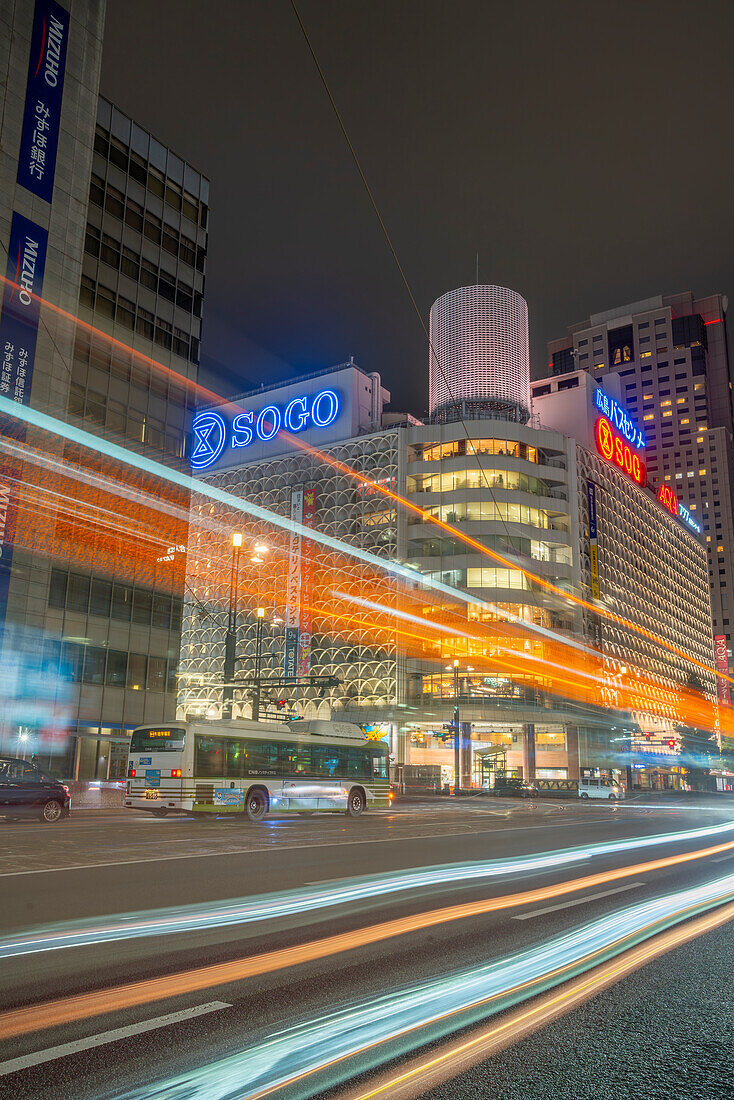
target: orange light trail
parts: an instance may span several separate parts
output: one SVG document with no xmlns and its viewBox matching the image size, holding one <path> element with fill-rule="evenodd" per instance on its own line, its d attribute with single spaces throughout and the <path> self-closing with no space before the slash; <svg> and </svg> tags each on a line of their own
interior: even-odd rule
<svg viewBox="0 0 734 1100">
<path fill-rule="evenodd" d="M 710 674 L 734 684 L 734 677 L 702 662 L 657 634 L 608 609 L 567 591 L 500 554 L 436 517 L 429 514 L 409 500 L 299 439 L 294 435 L 282 430 L 278 434 L 294 446 L 378 492 L 451 535 L 477 551 L 502 565 L 519 571 L 530 580 L 554 595 L 603 617 L 641 636 Z M 130 355 L 137 357 L 149 367 L 177 380 L 185 388 L 190 388 L 214 403 L 229 405 L 233 402 L 186 378 L 177 372 L 127 345 L 41 296 L 31 295 L 41 304 L 68 321 Z M 0 275 L 3 282 L 11 285 L 7 277 Z"/>
<path fill-rule="evenodd" d="M 379 923 L 294 946 L 211 965 L 19 1008 L 0 1013 L 0 1041 L 76 1021 L 248 979 L 446 924 L 553 899 L 623 879 L 687 863 L 734 849 L 734 840 L 696 851 L 665 857 L 512 894 L 453 905 Z"/>
</svg>

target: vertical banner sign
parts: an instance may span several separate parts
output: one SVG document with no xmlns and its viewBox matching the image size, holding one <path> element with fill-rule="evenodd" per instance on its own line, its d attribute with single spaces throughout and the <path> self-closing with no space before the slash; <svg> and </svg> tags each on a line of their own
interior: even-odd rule
<svg viewBox="0 0 734 1100">
<path fill-rule="evenodd" d="M 25 406 L 29 403 L 40 311 L 39 298 L 42 292 L 47 243 L 47 231 L 15 212 L 12 218 L 8 259 L 0 320 L 0 394 Z M 14 518 L 17 505 L 16 494 L 12 487 L 20 472 L 19 467 L 9 458 L 0 462 L 0 628 L 4 624 L 12 561 Z M 26 436 L 16 425 L 4 423 L 3 430 L 17 438 Z"/>
<path fill-rule="evenodd" d="M 312 615 L 311 609 L 313 578 L 312 543 L 305 539 L 302 546 L 300 612 L 298 650 L 298 676 L 306 676 L 310 673 L 311 663 Z M 304 491 L 303 522 L 304 527 L 313 529 L 315 525 L 315 490 L 311 488 Z"/>
<path fill-rule="evenodd" d="M 290 532 L 288 567 L 286 586 L 284 665 L 284 676 L 287 679 L 296 677 L 298 669 L 298 650 L 301 580 L 301 537 L 294 531 Z M 293 488 L 291 496 L 290 518 L 292 522 L 301 524 L 303 515 L 303 488 Z"/>
<path fill-rule="evenodd" d="M 592 482 L 587 480 L 587 491 L 589 522 L 589 529 L 591 584 L 591 594 L 593 599 L 598 599 L 600 594 L 599 581 L 598 554 L 597 525 L 596 498 L 596 485 Z"/>
<path fill-rule="evenodd" d="M 717 672 L 727 676 L 729 675 L 729 670 L 727 650 L 727 641 L 725 635 L 715 635 L 714 641 L 716 668 Z M 729 681 L 718 676 L 717 679 L 718 699 L 720 703 L 727 705 L 731 705 L 731 690 Z"/>
<path fill-rule="evenodd" d="M 52 198 L 59 134 L 70 17 L 68 12 L 54 0 L 36 0 L 19 157 L 17 182 L 36 195 L 50 203 Z"/>
</svg>

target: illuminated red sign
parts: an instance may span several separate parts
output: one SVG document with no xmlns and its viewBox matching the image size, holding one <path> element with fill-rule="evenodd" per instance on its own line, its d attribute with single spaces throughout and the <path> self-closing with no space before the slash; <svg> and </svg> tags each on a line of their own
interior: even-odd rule
<svg viewBox="0 0 734 1100">
<path fill-rule="evenodd" d="M 597 419 L 595 432 L 597 448 L 600 454 L 607 460 L 612 462 L 638 485 L 645 486 L 647 482 L 647 471 L 644 463 L 623 437 L 616 432 L 609 420 L 604 417 Z"/>
<path fill-rule="evenodd" d="M 678 501 L 676 496 L 668 486 L 664 485 L 660 487 L 657 498 L 660 503 L 674 516 L 678 517 Z"/>
</svg>

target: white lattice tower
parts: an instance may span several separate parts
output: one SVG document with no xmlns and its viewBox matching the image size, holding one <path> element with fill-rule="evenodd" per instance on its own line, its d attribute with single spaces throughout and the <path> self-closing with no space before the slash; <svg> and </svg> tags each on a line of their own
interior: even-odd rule
<svg viewBox="0 0 734 1100">
<path fill-rule="evenodd" d="M 429 354 L 429 412 L 460 401 L 496 401 L 530 410 L 530 381 L 528 315 L 527 302 L 516 292 L 507 288 L 490 285 L 459 287 L 446 293 L 435 302 L 430 313 L 430 334 L 432 350 Z"/>
</svg>

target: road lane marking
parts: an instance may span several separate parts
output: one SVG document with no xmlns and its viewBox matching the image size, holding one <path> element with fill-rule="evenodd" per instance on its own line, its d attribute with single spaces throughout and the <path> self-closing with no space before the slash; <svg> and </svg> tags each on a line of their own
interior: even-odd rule
<svg viewBox="0 0 734 1100">
<path fill-rule="evenodd" d="M 220 1001 L 214 1001 L 205 1004 L 171 1013 L 123 1027 L 111 1030 L 9 1060 L 0 1063 L 0 1076 L 4 1076 L 54 1060 L 66 1057 L 93 1048 L 109 1044 L 124 1039 L 227 1008 L 232 1007 L 231 1003 Z"/>
<path fill-rule="evenodd" d="M 572 900 L 559 904 L 542 908 L 529 913 L 519 914 L 514 917 L 515 920 L 525 920 L 572 907 L 584 904 L 607 896 L 619 893 L 644 885 L 644 881 L 638 881 L 633 883 L 587 895 L 581 898 Z"/>
<path fill-rule="evenodd" d="M 734 857 L 734 852 L 721 856 L 711 860 L 711 862 L 718 863 L 728 860 Z"/>
</svg>

